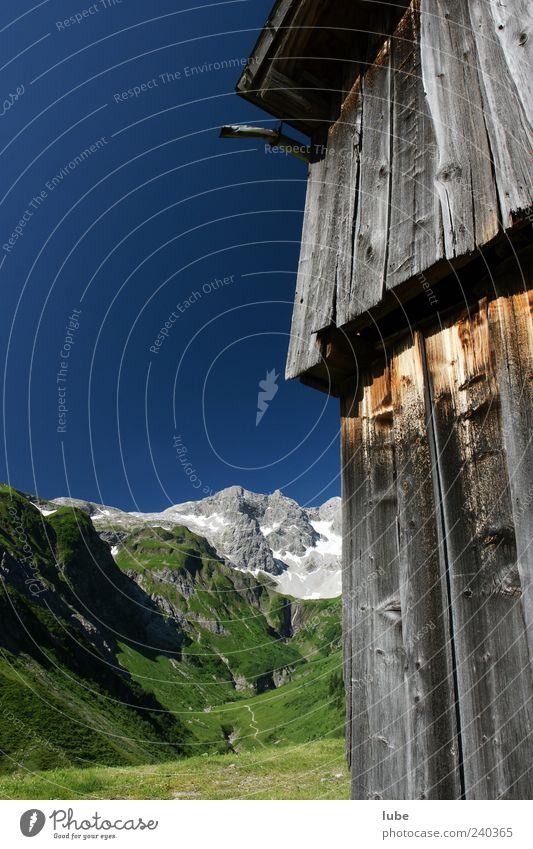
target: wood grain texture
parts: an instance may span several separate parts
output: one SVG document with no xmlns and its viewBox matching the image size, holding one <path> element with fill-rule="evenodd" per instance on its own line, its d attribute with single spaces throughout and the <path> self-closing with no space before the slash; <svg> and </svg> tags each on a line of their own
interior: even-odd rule
<svg viewBox="0 0 533 849">
<path fill-rule="evenodd" d="M 439 496 L 435 486 L 431 437 L 431 413 L 424 370 L 423 343 L 418 333 L 392 357 L 392 387 L 394 403 L 394 441 L 397 465 L 400 548 L 400 591 L 403 642 L 406 658 L 405 676 L 408 687 L 408 713 L 411 748 L 411 799 L 456 799 L 461 797 L 459 765 L 460 746 L 457 733 L 451 638 L 449 626 L 446 554 L 442 539 Z"/>
<path fill-rule="evenodd" d="M 293 338 L 289 354 L 287 377 L 299 376 L 321 362 L 315 334 L 327 327 L 347 325 L 381 302 L 385 293 L 396 292 L 401 299 L 417 290 L 415 284 L 451 271 L 449 263 L 464 260 L 524 217 L 533 204 L 533 158 L 531 151 L 532 78 L 527 60 L 533 40 L 525 0 L 513 0 L 503 6 L 495 0 L 413 0 L 391 38 L 383 38 L 381 49 L 346 100 L 341 115 L 330 131 L 330 164 L 314 163 L 310 173 L 309 198 L 304 226 L 301 268 L 294 311 Z M 316 181 L 326 181 L 322 192 L 317 192 Z M 338 155 L 341 147 L 349 153 L 343 158 Z"/>
<path fill-rule="evenodd" d="M 343 525 L 343 579 L 346 681 L 348 689 L 348 736 L 354 798 L 526 799 L 533 797 L 531 734 L 533 723 L 532 637 L 533 607 L 533 305 L 531 264 L 524 275 L 516 262 L 514 270 L 504 266 L 493 282 L 495 292 L 467 312 L 450 317 L 445 326 L 416 333 L 395 346 L 386 362 L 374 364 L 342 399 Z"/>
<path fill-rule="evenodd" d="M 346 695 L 346 747 L 348 766 L 352 767 L 353 731 L 353 700 L 352 685 L 354 625 L 355 621 L 353 598 L 354 576 L 354 565 L 357 561 L 355 549 L 359 535 L 355 533 L 355 517 L 358 511 L 358 502 L 361 494 L 357 489 L 358 471 L 358 453 L 362 444 L 361 429 L 361 420 L 357 413 L 356 387 L 355 383 L 340 401 L 342 440 L 341 438 L 342 497 L 343 501 L 342 516 L 342 573 L 343 617 L 343 673 Z"/>
<path fill-rule="evenodd" d="M 484 105 L 484 115 L 488 133 L 498 190 L 502 226 L 506 228 L 533 204 L 533 162 L 531 138 L 533 107 L 532 81 L 531 14 L 523 0 L 514 0 L 505 5 L 493 0 L 471 0 L 468 4 L 472 29 L 475 39 Z"/>
<path fill-rule="evenodd" d="M 384 290 L 389 212 L 391 161 L 391 70 L 390 41 L 386 40 L 373 65 L 364 76 L 362 86 L 362 126 L 361 169 L 358 190 L 357 215 L 354 233 L 347 234 L 353 239 L 353 269 L 349 281 L 348 298 L 344 289 L 338 296 L 338 308 L 337 324 L 342 325 L 349 321 L 354 310 L 360 314 L 380 300 Z"/>
<path fill-rule="evenodd" d="M 343 104 L 340 119 L 340 137 L 337 142 L 344 152 L 343 182 L 339 190 L 338 244 L 336 274 L 336 307 L 335 324 L 342 324 L 346 306 L 351 300 L 354 243 L 353 236 L 359 196 L 363 110 L 363 97 L 359 79 Z M 331 133 L 335 133 L 334 126 Z M 315 323 L 315 329 L 319 329 Z"/>
<path fill-rule="evenodd" d="M 450 259 L 471 252 L 476 246 L 490 241 L 498 231 L 498 209 L 496 191 L 492 172 L 490 150 L 484 121 L 483 102 L 478 74 L 475 41 L 470 25 L 467 6 L 462 0 L 421 0 L 420 24 L 422 48 L 422 79 L 436 137 L 437 157 L 434 184 L 439 200 L 444 232 L 445 256 Z"/>
<path fill-rule="evenodd" d="M 444 564 L 433 485 L 431 451 L 426 429 L 427 407 L 420 342 L 405 345 L 388 363 L 376 364 L 367 374 L 355 405 L 353 392 L 342 400 L 343 516 L 343 585 L 345 645 L 345 676 L 348 688 L 348 739 L 353 781 L 353 798 L 361 799 L 461 798 L 453 675 Z"/>
<path fill-rule="evenodd" d="M 482 20 L 478 16 L 480 9 L 474 12 L 473 24 L 479 28 L 490 26 L 489 36 L 500 44 L 510 76 L 514 84 L 512 94 L 520 100 L 525 115 L 531 123 L 531 113 L 533 105 L 533 75 L 531 71 L 533 64 L 533 11 L 529 0 L 513 0 L 512 4 L 491 1 L 487 6 Z"/>
<path fill-rule="evenodd" d="M 515 269 L 504 278 L 496 279 L 495 284 L 499 296 L 492 300 L 489 306 L 489 318 L 491 346 L 497 383 L 500 388 L 503 438 L 506 452 L 517 549 L 517 562 L 522 592 L 521 602 L 529 647 L 530 662 L 533 661 L 533 267 L 530 262 L 524 277 L 519 269 Z"/>
<path fill-rule="evenodd" d="M 331 315 L 334 296 L 334 279 L 321 279 L 319 284 L 314 275 L 322 249 L 319 209 L 330 204 L 332 199 L 327 180 L 328 168 L 328 158 L 324 157 L 310 164 L 301 247 L 290 338 L 285 377 L 289 379 L 319 363 L 321 358 L 312 329 L 319 305 L 320 315 Z"/>
<path fill-rule="evenodd" d="M 395 34 L 392 45 L 393 91 L 393 118 L 392 169 L 390 223 L 388 238 L 388 261 L 386 273 L 386 289 L 392 289 L 444 258 L 444 234 L 438 194 L 435 188 L 435 176 L 437 169 L 436 137 L 422 83 L 420 32 L 417 6 L 413 5 L 404 17 Z"/>
<path fill-rule="evenodd" d="M 410 798 L 411 785 L 406 692 L 404 677 L 405 654 L 402 639 L 398 558 L 397 508 L 389 369 L 379 368 L 367 377 L 355 421 L 343 429 L 344 455 L 350 461 L 344 465 L 345 491 L 350 490 L 345 503 L 345 567 L 351 570 L 348 602 L 352 605 L 351 623 L 352 627 L 350 668 L 351 714 L 351 752 L 354 799 Z"/>
<path fill-rule="evenodd" d="M 531 791 L 531 754 L 527 740 L 533 721 L 533 707 L 528 645 L 522 606 L 523 589 L 517 563 L 517 547 L 501 418 L 501 399 L 492 361 L 487 302 L 483 302 L 478 312 L 428 336 L 426 343 L 428 364 L 434 396 L 436 432 L 450 577 L 451 597 L 466 794 L 468 799 L 527 798 Z"/>
<path fill-rule="evenodd" d="M 349 285 L 351 274 L 353 221 L 359 164 L 359 139 L 361 120 L 361 101 L 358 83 L 343 108 L 342 119 L 329 130 L 326 155 L 320 152 L 320 144 L 315 145 L 318 152 L 317 161 L 311 164 L 304 220 L 302 243 L 286 373 L 288 379 L 320 362 L 321 355 L 316 343 L 316 330 L 336 322 L 337 291 L 344 292 Z"/>
</svg>

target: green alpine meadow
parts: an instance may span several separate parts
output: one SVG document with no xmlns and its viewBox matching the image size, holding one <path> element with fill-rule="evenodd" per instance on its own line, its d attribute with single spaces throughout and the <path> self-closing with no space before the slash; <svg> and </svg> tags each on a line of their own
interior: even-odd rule
<svg viewBox="0 0 533 849">
<path fill-rule="evenodd" d="M 85 510 L 41 501 L 7 486 L 0 486 L 0 782 L 3 798 L 22 799 L 116 798 L 120 799 L 349 798 L 344 749 L 344 691 L 341 663 L 341 599 L 301 600 L 279 593 L 270 575 L 236 569 L 203 537 L 183 527 L 132 527 L 120 534 L 120 544 L 113 547 Z"/>
</svg>

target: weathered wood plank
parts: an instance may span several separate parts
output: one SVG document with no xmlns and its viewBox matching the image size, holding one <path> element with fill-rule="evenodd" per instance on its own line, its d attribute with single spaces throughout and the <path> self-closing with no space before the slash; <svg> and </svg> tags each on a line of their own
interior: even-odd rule
<svg viewBox="0 0 533 849">
<path fill-rule="evenodd" d="M 492 172 L 490 150 L 483 115 L 483 103 L 476 64 L 477 56 L 474 36 L 471 29 L 467 5 L 463 0 L 421 0 L 420 24 L 422 47 L 422 76 L 437 143 L 437 169 L 435 175 L 435 189 L 438 195 L 443 223 L 446 257 L 450 259 L 473 251 L 476 246 L 490 241 L 498 231 L 498 212 L 496 190 Z"/>
<path fill-rule="evenodd" d="M 320 145 L 317 141 L 318 160 L 311 164 L 305 212 L 301 251 L 286 375 L 290 378 L 320 362 L 321 356 L 316 343 L 316 331 L 336 321 L 337 285 L 342 292 L 351 273 L 352 241 L 352 222 L 354 213 L 359 157 L 359 138 L 361 115 L 359 86 L 356 85 L 344 108 L 341 119 L 329 130 L 326 155 L 320 153 Z"/>
<path fill-rule="evenodd" d="M 531 31 L 526 4 L 523 0 L 504 6 L 494 0 L 470 0 L 466 7 L 470 14 L 477 50 L 485 117 L 497 184 L 501 218 L 503 227 L 510 227 L 516 218 L 533 204 L 533 157 L 531 153 L 531 124 L 533 109 L 531 74 Z"/>
<path fill-rule="evenodd" d="M 491 357 L 487 304 L 483 303 L 478 313 L 465 318 L 426 338 L 428 366 L 433 388 L 439 475 L 441 482 L 453 615 L 453 637 L 455 646 L 466 795 L 468 799 L 527 798 L 531 790 L 530 780 L 531 758 L 526 736 L 533 725 L 532 681 L 525 671 L 530 663 L 521 600 L 523 590 L 517 566 L 517 551 L 500 414 L 500 397 Z"/>
<path fill-rule="evenodd" d="M 365 625 L 358 614 L 356 589 L 368 548 L 366 513 L 368 502 L 366 467 L 363 461 L 363 422 L 360 412 L 361 402 L 357 399 L 358 389 L 355 383 L 341 400 L 343 415 L 341 430 L 342 486 L 343 496 L 343 565 L 344 657 L 345 683 L 347 690 L 347 737 L 348 759 L 352 772 L 352 798 L 367 798 L 367 787 L 364 772 L 368 765 L 364 763 L 365 749 L 360 742 L 369 738 L 368 719 L 360 690 L 356 682 L 362 679 L 367 673 L 361 669 L 365 659 L 360 657 L 358 647 L 362 642 L 360 634 Z"/>
<path fill-rule="evenodd" d="M 337 257 L 336 264 L 336 299 L 335 324 L 342 325 L 347 305 L 351 299 L 354 243 L 353 245 L 354 223 L 358 209 L 361 160 L 361 133 L 363 118 L 363 97 L 359 79 L 343 104 L 339 121 L 340 131 L 332 127 L 331 134 L 338 133 L 337 145 L 343 150 L 344 164 L 341 183 L 338 192 L 339 196 L 338 200 L 339 206 Z M 315 323 L 315 330 L 322 329 Z"/>
<path fill-rule="evenodd" d="M 313 331 L 317 307 L 326 321 L 332 310 L 334 297 L 334 280 L 315 277 L 316 266 L 322 249 L 321 222 L 319 211 L 322 207 L 327 210 L 332 198 L 327 178 L 329 161 L 327 157 L 321 157 L 310 165 L 304 217 L 302 240 L 286 370 L 286 378 L 290 379 L 320 362 L 320 354 Z"/>
<path fill-rule="evenodd" d="M 499 296 L 489 304 L 490 337 L 496 376 L 501 395 L 503 435 L 509 473 L 511 499 L 517 546 L 517 560 L 522 592 L 521 602 L 529 645 L 530 661 L 533 661 L 533 319 L 533 269 L 530 251 L 524 271 L 517 265 L 506 277 L 494 281 Z"/>
<path fill-rule="evenodd" d="M 343 426 L 345 490 L 347 497 L 345 509 L 345 569 L 352 569 L 346 603 L 352 605 L 350 624 L 352 628 L 350 668 L 351 714 L 351 748 L 353 797 L 359 799 L 410 798 L 411 790 L 410 766 L 411 754 L 407 738 L 406 693 L 404 678 L 405 655 L 403 646 L 399 607 L 398 537 L 395 471 L 389 369 L 379 367 L 367 375 L 355 422 L 345 422 Z"/>
<path fill-rule="evenodd" d="M 357 215 L 354 233 L 346 233 L 349 239 L 353 238 L 353 269 L 349 280 L 341 281 L 341 286 L 349 285 L 348 289 L 338 287 L 338 309 L 337 324 L 346 324 L 354 316 L 360 314 L 380 300 L 384 292 L 390 193 L 391 119 L 391 93 L 390 40 L 387 39 L 371 67 L 364 76 L 362 86 L 362 140 L 359 183 L 357 189 Z"/>
<path fill-rule="evenodd" d="M 282 115 L 289 115 L 293 121 L 296 119 L 305 121 L 309 118 L 309 126 L 313 126 L 316 114 L 327 114 L 329 109 L 328 99 L 323 93 L 317 92 L 314 86 L 309 83 L 305 84 L 298 83 L 289 77 L 276 66 L 271 64 L 262 82 L 258 99 L 266 99 L 265 108 Z M 281 66 L 286 70 L 286 62 Z"/>
<path fill-rule="evenodd" d="M 354 531 L 361 518 L 359 507 L 362 495 L 358 487 L 358 457 L 362 441 L 361 436 L 361 418 L 357 415 L 358 403 L 356 397 L 356 384 L 340 399 L 341 426 L 342 536 L 342 586 L 343 608 L 343 672 L 346 695 L 346 749 L 349 768 L 352 766 L 353 732 L 353 700 L 351 683 L 353 675 L 354 606 L 353 602 L 354 568 L 357 558 L 354 544 L 361 536 Z"/>
<path fill-rule="evenodd" d="M 251 89 L 257 85 L 256 75 L 262 70 L 262 66 L 274 41 L 278 31 L 282 24 L 289 25 L 290 17 L 294 12 L 299 0 L 278 0 L 270 14 L 258 38 L 249 61 L 237 85 L 237 91 Z"/>
<path fill-rule="evenodd" d="M 400 595 L 403 642 L 406 655 L 406 676 L 409 704 L 408 712 L 411 755 L 411 799 L 458 799 L 462 792 L 459 769 L 459 744 L 456 721 L 455 693 L 449 623 L 445 552 L 442 539 L 440 507 L 433 477 L 433 456 L 431 438 L 431 414 L 425 378 L 421 339 L 417 332 L 414 339 L 409 339 L 392 358 L 392 391 L 394 407 L 394 438 L 398 476 L 398 496 L 400 543 Z"/>
<path fill-rule="evenodd" d="M 484 21 L 475 18 L 484 35 L 489 28 L 489 38 L 497 39 L 500 43 L 507 67 L 514 84 L 513 95 L 521 101 L 525 116 L 531 120 L 533 105 L 533 41 L 532 37 L 533 17 L 530 0 L 515 0 L 511 3 L 503 3 L 492 0 L 486 4 Z"/>
<path fill-rule="evenodd" d="M 489 242 L 504 228 L 510 228 L 533 206 L 533 158 L 530 151 L 533 107 L 532 40 L 528 0 L 503 4 L 496 0 L 412 0 L 391 38 L 389 34 L 406 3 L 334 4 L 327 0 L 279 0 L 254 50 L 253 58 L 239 85 L 242 93 L 288 121 L 300 122 L 310 133 L 320 123 L 336 118 L 345 83 L 359 73 L 357 97 L 351 89 L 330 132 L 329 162 L 315 162 L 311 168 L 300 272 L 287 377 L 293 377 L 315 368 L 322 362 L 315 334 L 333 324 L 343 326 L 375 306 L 393 289 L 401 299 L 412 297 L 415 278 L 445 274 L 447 260 L 458 261 Z M 314 55 L 321 70 L 314 73 L 310 57 Z M 332 58 L 339 64 L 338 74 L 333 71 Z M 324 183 L 322 191 L 312 184 Z"/>
<path fill-rule="evenodd" d="M 435 189 L 435 176 L 437 169 L 436 138 L 422 83 L 420 32 L 417 2 L 408 11 L 395 32 L 392 43 L 393 96 L 393 138 L 391 204 L 386 289 L 391 289 L 428 268 L 444 257 L 444 237 L 438 195 Z"/>
</svg>

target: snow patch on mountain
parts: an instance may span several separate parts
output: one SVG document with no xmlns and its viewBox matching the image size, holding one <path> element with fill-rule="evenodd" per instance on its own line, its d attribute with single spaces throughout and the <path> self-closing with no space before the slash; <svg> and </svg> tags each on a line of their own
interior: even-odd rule
<svg viewBox="0 0 533 849">
<path fill-rule="evenodd" d="M 100 534 L 112 544 L 115 556 L 120 549 L 121 538 L 134 529 L 144 526 L 168 529 L 181 525 L 206 538 L 221 556 L 237 569 L 254 573 L 267 573 L 278 586 L 280 592 L 302 599 L 331 598 L 341 595 L 341 569 L 340 562 L 342 543 L 340 498 L 332 498 L 320 507 L 304 508 L 278 491 L 270 495 L 252 493 L 240 487 L 231 487 L 205 499 L 172 506 L 160 513 L 128 513 L 114 508 L 73 499 L 54 499 L 54 504 L 76 506 L 88 513 Z"/>
</svg>

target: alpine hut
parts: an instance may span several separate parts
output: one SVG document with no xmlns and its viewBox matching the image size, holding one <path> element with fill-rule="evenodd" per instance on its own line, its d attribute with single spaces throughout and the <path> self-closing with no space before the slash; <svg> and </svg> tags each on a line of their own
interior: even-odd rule
<svg viewBox="0 0 533 849">
<path fill-rule="evenodd" d="M 533 270 L 531 249 L 533 145 L 531 135 L 533 30 L 527 0 L 395 0 L 277 0 L 238 84 L 239 94 L 309 137 L 309 177 L 287 375 L 339 398 L 342 427 L 344 666 L 347 695 L 347 745 L 354 799 L 520 799 L 532 797 L 533 509 L 533 330 L 531 318 Z"/>
</svg>

